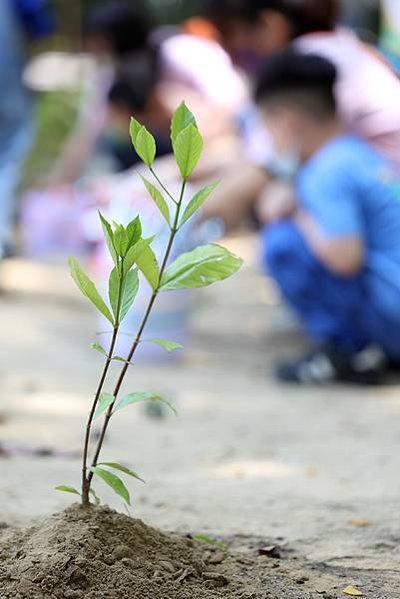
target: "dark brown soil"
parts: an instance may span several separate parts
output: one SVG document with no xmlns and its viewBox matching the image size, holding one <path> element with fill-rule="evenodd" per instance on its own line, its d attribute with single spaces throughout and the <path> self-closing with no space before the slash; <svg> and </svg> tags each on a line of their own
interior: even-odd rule
<svg viewBox="0 0 400 599">
<path fill-rule="evenodd" d="M 304 567 L 300 560 L 272 557 L 269 549 L 261 556 L 256 548 L 243 552 L 227 552 L 219 547 L 177 535 L 162 533 L 136 520 L 105 507 L 84 510 L 79 506 L 75 505 L 61 513 L 53 515 L 30 529 L 15 529 L 3 527 L 0 532 L 0 599 L 209 599 L 213 598 L 262 599 L 307 599 L 346 597 L 340 592 L 347 584 L 322 567 Z M 381 596 L 369 593 L 369 597 Z"/>
</svg>

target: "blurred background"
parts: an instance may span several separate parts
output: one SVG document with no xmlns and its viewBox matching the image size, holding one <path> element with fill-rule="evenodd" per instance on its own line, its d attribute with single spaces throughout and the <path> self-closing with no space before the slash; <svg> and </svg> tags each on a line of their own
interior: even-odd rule
<svg viewBox="0 0 400 599">
<path fill-rule="evenodd" d="M 192 100 L 193 109 L 198 108 L 208 136 L 213 138 L 232 136 L 237 142 L 238 124 L 245 113 L 243 109 L 252 92 L 249 80 L 253 74 L 248 64 L 239 62 L 240 70 L 234 71 L 227 62 L 228 57 L 216 51 L 211 42 L 226 42 L 210 20 L 205 18 L 207 2 L 192 0 L 144 0 L 115 4 L 94 0 L 67 2 L 60 0 L 6 0 L 4 12 L 13 13 L 4 16 L 2 35 L 9 48 L 2 73 L 4 80 L 11 83 L 4 98 L 4 128 L 14 128 L 15 141 L 9 151 L 8 166 L 4 166 L 4 190 L 6 194 L 0 214 L 2 254 L 18 251 L 34 252 L 38 250 L 34 232 L 26 233 L 25 215 L 32 207 L 32 199 L 25 208 L 24 193 L 35 188 L 54 190 L 55 185 L 76 183 L 83 175 L 121 172 L 134 164 L 135 158 L 129 147 L 123 113 L 140 113 L 144 103 L 151 100 L 153 113 L 155 102 L 162 103 L 166 121 L 174 105 L 182 96 Z M 396 67 L 399 60 L 398 14 L 395 3 L 388 0 L 341 0 L 339 24 L 352 28 L 363 40 L 382 49 Z M 163 130 L 160 140 L 160 151 L 167 155 L 169 149 L 165 144 L 165 123 L 154 122 L 154 114 L 148 114 L 148 122 Z M 122 27 L 119 23 L 123 10 L 130 11 L 131 22 Z M 22 211 L 22 226 L 16 240 L 14 225 Z M 130 36 L 130 41 L 119 47 L 116 37 Z M 216 59 L 215 68 L 208 70 L 207 56 Z M 60 198 L 58 204 L 50 201 L 52 212 L 64 205 Z M 6 114 L 13 97 L 18 103 L 19 115 L 16 106 Z M 245 141 L 257 149 L 260 140 Z M 114 100 L 107 97 L 115 83 Z M 215 126 L 215 115 L 221 122 L 219 127 Z M 177 39 L 184 34 L 192 40 Z M 129 87 L 142 90 L 133 94 Z M 75 130 L 84 127 L 79 136 Z M 74 153 L 78 145 L 81 153 Z"/>
<path fill-rule="evenodd" d="M 394 416 L 400 413 L 396 387 L 359 391 L 352 389 L 283 389 L 272 377 L 274 359 L 282 349 L 307 346 L 297 321 L 281 304 L 275 285 L 262 273 L 258 232 L 263 222 L 251 189 L 258 176 L 247 168 L 269 143 L 251 99 L 258 56 L 246 46 L 247 36 L 233 19 L 219 19 L 222 3 L 197 0 L 2 0 L 0 4 L 0 263 L 0 457 L 2 518 L 20 522 L 64 505 L 68 500 L 50 491 L 57 484 L 77 484 L 82 428 L 102 359 L 88 348 L 92 340 L 108 341 L 105 326 L 82 301 L 69 278 L 65 262 L 71 253 L 81 258 L 101 288 L 105 291 L 109 267 L 96 210 L 124 223 L 140 212 L 145 234 L 159 233 L 155 250 L 161 254 L 168 233 L 137 178 L 138 158 L 130 144 L 128 129 L 132 114 L 156 135 L 159 157 L 156 170 L 173 193 L 178 181 L 169 140 L 169 123 L 172 112 L 184 98 L 196 116 L 205 139 L 205 154 L 189 190 L 222 178 L 221 188 L 198 221 L 190 224 L 177 240 L 176 253 L 218 239 L 246 260 L 244 270 L 231 281 L 195 296 L 185 292 L 160 299 L 148 335 L 169 338 L 188 347 L 170 358 L 159 348 L 143 347 L 139 367 L 126 384 L 139 390 L 152 386 L 175 402 L 181 415 L 177 421 L 161 411 L 137 410 L 117 421 L 107 441 L 106 456 L 138 469 L 150 483 L 137 491 L 135 503 L 140 515 L 169 528 L 204 528 L 224 532 L 258 532 L 262 526 L 287 539 L 300 539 L 308 522 L 307 550 L 320 557 L 329 553 L 331 523 L 340 521 L 335 533 L 345 539 L 348 517 L 376 517 L 384 529 L 400 492 L 394 448 L 399 438 Z M 398 0 L 342 0 L 336 26 L 379 57 L 394 78 L 400 67 L 400 17 Z M 149 294 L 144 284 L 125 330 L 133 330 Z M 390 480 L 386 509 L 380 503 L 380 489 Z M 356 541 L 347 540 L 346 552 L 358 551 Z M 126 351 L 129 338 L 123 337 L 119 352 Z M 244 193 L 235 178 L 242 174 Z M 296 523 L 288 517 L 296 509 Z"/>
</svg>

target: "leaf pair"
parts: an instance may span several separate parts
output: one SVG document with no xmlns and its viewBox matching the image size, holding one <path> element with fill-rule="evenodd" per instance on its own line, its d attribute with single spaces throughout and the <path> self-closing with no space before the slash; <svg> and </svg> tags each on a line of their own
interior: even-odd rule
<svg viewBox="0 0 400 599">
<path fill-rule="evenodd" d="M 152 338 L 154 339 L 143 340 L 142 342 L 152 343 L 164 348 L 169 354 L 177 350 L 183 349 L 183 346 L 179 343 L 174 342 L 166 339 Z M 93 342 L 90 346 L 93 350 L 105 356 L 108 355 L 105 349 L 101 344 L 97 342 Z M 120 361 L 126 361 L 125 359 L 114 355 L 113 359 Z M 136 335 L 130 335 L 126 333 L 124 334 L 136 339 Z"/>
<path fill-rule="evenodd" d="M 183 101 L 174 114 L 171 123 L 171 138 L 173 149 L 178 167 L 180 171 L 183 180 L 186 181 L 191 175 L 199 160 L 203 150 L 203 140 L 201 135 L 198 130 L 195 118 Z"/>
<path fill-rule="evenodd" d="M 192 173 L 201 155 L 203 148 L 203 140 L 197 128 L 197 124 L 193 115 L 188 109 L 183 101 L 173 115 L 171 126 L 171 139 L 176 161 L 183 179 L 186 180 Z M 146 165 L 151 169 L 156 155 L 156 143 L 154 138 L 150 132 L 135 119 L 131 118 L 130 133 L 133 145 L 138 155 Z"/>
<path fill-rule="evenodd" d="M 78 490 L 71 486 L 67 485 L 60 485 L 56 487 L 55 486 L 55 490 L 68 493 L 75 494 L 79 496 L 81 496 L 81 494 Z M 93 488 L 90 488 L 89 492 L 92 496 L 94 499 L 96 505 L 100 505 L 101 501 L 100 499 Z"/>
<path fill-rule="evenodd" d="M 138 474 L 127 467 L 121 464 L 113 462 L 104 462 L 90 468 L 93 473 L 104 481 L 107 485 L 111 487 L 116 494 L 123 498 L 128 505 L 131 505 L 130 494 L 126 486 L 119 476 L 105 469 L 104 467 L 119 471 L 144 483 L 145 482 Z M 81 495 L 78 490 L 71 486 L 65 485 L 58 485 L 56 490 L 73 494 L 80 496 Z M 94 498 L 96 505 L 100 505 L 100 500 L 95 491 L 91 488 L 90 493 Z"/>
<path fill-rule="evenodd" d="M 183 101 L 174 114 L 171 123 L 171 141 L 177 164 L 184 182 L 189 178 L 197 164 L 203 149 L 203 140 L 198 130 L 195 118 Z M 136 151 L 143 161 L 151 170 L 158 182 L 162 185 L 151 167 L 154 161 L 156 148 L 154 138 L 139 122 L 132 118 L 130 129 L 131 138 Z M 140 175 L 147 190 L 164 218 L 170 227 L 172 227 L 170 209 L 167 202 L 159 188 L 154 185 L 144 177 Z M 179 224 L 179 228 L 196 212 L 215 188 L 216 182 L 202 189 L 195 195 L 186 208 Z"/>
<path fill-rule="evenodd" d="M 203 188 L 195 194 L 186 207 L 178 225 L 178 228 L 182 227 L 200 208 L 217 186 L 219 182 L 215 182 Z M 171 216 L 169 207 L 164 197 L 159 189 L 149 181 L 141 175 L 140 176 L 148 192 L 169 226 L 171 227 Z"/>
</svg>

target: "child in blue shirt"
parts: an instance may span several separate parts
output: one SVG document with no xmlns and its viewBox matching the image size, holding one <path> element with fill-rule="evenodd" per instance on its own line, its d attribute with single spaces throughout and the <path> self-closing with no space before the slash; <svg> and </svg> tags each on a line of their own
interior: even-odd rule
<svg viewBox="0 0 400 599">
<path fill-rule="evenodd" d="M 293 170 L 296 198 L 292 203 L 286 200 L 274 207 L 273 216 L 263 231 L 264 260 L 269 272 L 278 284 L 284 297 L 299 315 L 315 344 L 315 349 L 304 357 L 281 364 L 278 369 L 278 377 L 284 381 L 321 383 L 336 380 L 360 383 L 375 383 L 379 381 L 387 363 L 400 363 L 400 179 L 393 167 L 366 142 L 344 131 L 337 113 L 334 92 L 337 71 L 331 63 L 319 56 L 297 54 L 290 51 L 276 55 L 268 61 L 259 77 L 257 97 L 269 129 L 274 138 L 277 157 Z"/>
</svg>

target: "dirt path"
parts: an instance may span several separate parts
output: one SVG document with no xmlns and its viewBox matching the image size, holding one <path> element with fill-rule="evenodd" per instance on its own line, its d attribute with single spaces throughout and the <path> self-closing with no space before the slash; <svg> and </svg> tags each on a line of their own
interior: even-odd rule
<svg viewBox="0 0 400 599">
<path fill-rule="evenodd" d="M 106 447 L 106 457 L 133 467 L 148 481 L 145 486 L 132 486 L 135 514 L 153 526 L 185 532 L 234 535 L 236 544 L 241 535 L 257 537 L 257 542 L 278 539 L 278 544 L 306 558 L 310 564 L 324 564 L 325 571 L 343 577 L 343 586 L 362 584 L 365 579 L 376 581 L 373 591 L 367 584 L 365 597 L 400 599 L 400 553 L 399 505 L 400 491 L 400 391 L 395 387 L 359 391 L 351 388 L 331 389 L 290 389 L 276 385 L 270 375 L 272 359 L 289 341 L 295 351 L 296 337 L 285 338 L 276 332 L 278 311 L 275 296 L 248 260 L 247 267 L 232 281 L 204 292 L 193 316 L 193 340 L 182 364 L 143 365 L 129 380 L 128 388 L 144 390 L 150 386 L 175 401 L 180 417 L 155 418 L 137 408 L 116 419 Z M 0 425 L 1 441 L 21 454 L 1 461 L 2 480 L 0 487 L 1 519 L 8 522 L 23 523 L 68 505 L 70 499 L 51 491 L 56 484 L 78 484 L 79 461 L 67 453 L 81 449 L 82 422 L 102 358 L 88 349 L 96 326 L 90 310 L 78 298 L 64 269 L 10 261 L 1 275 L 5 290 L 0 299 L 2 330 L 0 334 L 0 410 L 6 420 Z M 40 458 L 28 455 L 31 447 L 59 448 L 67 454 Z M 232 240 L 236 252 L 251 257 L 252 240 Z M 115 507 L 121 506 L 101 487 L 101 497 Z"/>
</svg>

